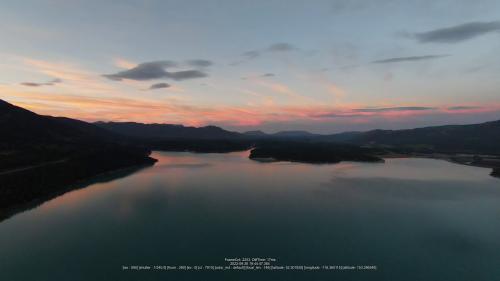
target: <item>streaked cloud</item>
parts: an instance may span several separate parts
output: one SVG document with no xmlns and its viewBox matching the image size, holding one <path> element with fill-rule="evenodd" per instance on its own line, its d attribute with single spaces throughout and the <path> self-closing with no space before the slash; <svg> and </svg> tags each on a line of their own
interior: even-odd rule
<svg viewBox="0 0 500 281">
<path fill-rule="evenodd" d="M 483 107 L 477 106 L 450 106 L 452 107 L 448 107 L 447 110 L 467 110 L 480 109 Z"/>
<path fill-rule="evenodd" d="M 270 46 L 266 49 L 267 51 L 276 52 L 286 52 L 298 49 L 292 45 L 288 43 L 277 43 Z"/>
<path fill-rule="evenodd" d="M 174 80 L 182 80 L 200 78 L 206 77 L 209 75 L 199 70 L 184 70 L 186 71 L 167 72 L 167 74 L 166 78 L 170 78 Z"/>
<path fill-rule="evenodd" d="M 273 73 L 266 73 L 262 75 L 260 76 L 262 77 L 272 77 L 277 76 Z"/>
<path fill-rule="evenodd" d="M 255 75 L 244 76 L 239 79 L 243 80 L 252 79 L 267 78 L 274 77 L 277 75 L 273 73 L 263 73 L 265 74 Z"/>
<path fill-rule="evenodd" d="M 400 107 L 395 107 L 375 108 L 363 108 L 353 109 L 354 112 L 382 112 L 401 111 L 419 111 L 434 110 L 437 108 L 433 107 L 429 107 L 411 106 L 404 106 Z"/>
<path fill-rule="evenodd" d="M 115 96 L 97 96 L 93 97 L 81 95 L 51 93 L 51 94 L 28 92 L 20 91 L 13 86 L 0 86 L 0 98 L 4 98 L 10 102 L 34 110 L 38 113 L 71 117 L 91 121 L 105 120 L 166 123 L 165 122 L 199 126 L 213 124 L 229 128 L 258 127 L 268 124 L 299 124 L 312 127 L 338 123 L 331 123 L 329 119 L 336 119 L 336 122 L 345 122 L 353 127 L 357 124 L 384 124 L 390 121 L 403 122 L 419 115 L 421 119 L 427 116 L 456 116 L 452 118 L 463 116 L 475 116 L 480 113 L 476 110 L 465 110 L 473 105 L 447 106 L 438 108 L 419 106 L 399 106 L 368 108 L 353 105 L 347 106 L 309 105 L 305 104 L 291 105 L 277 104 L 273 102 L 242 105 L 225 105 L 203 106 L 194 102 L 167 97 L 159 99 L 142 96 L 131 98 Z M 500 105 L 481 108 L 482 112 L 500 112 Z M 284 86 L 278 85 L 275 89 L 290 95 L 290 89 Z M 453 112 L 449 108 L 459 108 Z M 336 128 L 334 125 L 327 128 Z"/>
<path fill-rule="evenodd" d="M 122 68 L 123 69 L 129 69 L 133 68 L 137 66 L 137 64 L 126 59 L 122 58 L 115 58 L 114 60 L 114 64 L 118 67 Z"/>
<path fill-rule="evenodd" d="M 176 5 L 140 2 L 130 5 L 79 5 L 77 10 L 71 5 L 40 5 L 26 10 L 26 4 L 13 4 L 0 11 L 4 22 L 0 27 L 3 40 L 0 50 L 0 95 L 28 105 L 44 113 L 92 120 L 96 119 L 199 124 L 253 125 L 274 122 L 270 129 L 308 129 L 321 128 L 326 132 L 342 123 L 347 130 L 354 129 L 346 125 L 372 122 L 369 129 L 390 126 L 397 128 L 400 121 L 412 126 L 467 122 L 471 120 L 495 120 L 500 116 L 489 109 L 497 103 L 499 66 L 496 52 L 499 42 L 500 1 L 489 0 L 478 3 L 462 1 L 450 5 L 449 1 L 405 1 L 383 0 L 371 3 L 361 0 L 328 0 L 309 5 L 292 1 L 270 1 L 265 6 L 236 3 L 229 5 L 194 5 L 188 1 L 178 1 Z M 77 17 L 53 16 L 70 15 L 83 9 L 97 10 L 90 23 Z M 65 82 L 50 86 L 50 79 L 57 77 Z M 228 67 L 227 64 L 237 60 L 243 63 L 238 67 Z M 341 13 L 332 16 L 331 5 Z M 396 37 L 406 36 L 406 42 Z M 408 32 L 396 36 L 402 30 Z M 434 119 L 424 116 L 439 116 Z"/>
<path fill-rule="evenodd" d="M 20 58 L 21 63 L 33 70 L 51 77 L 57 77 L 65 82 L 60 84 L 60 88 L 64 88 L 70 92 L 76 92 L 83 94 L 93 94 L 105 92 L 111 92 L 117 90 L 114 86 L 100 79 L 99 76 L 89 70 L 83 69 L 80 66 L 65 62 L 64 63 L 28 58 Z"/>
<path fill-rule="evenodd" d="M 367 116 L 362 114 L 343 113 L 317 113 L 319 114 L 314 114 L 310 115 L 310 117 L 315 118 L 349 118 L 358 117 L 362 117 Z"/>
<path fill-rule="evenodd" d="M 258 57 L 259 55 L 260 57 L 260 51 L 254 50 L 250 51 L 246 51 L 241 55 L 248 59 L 253 59 Z"/>
<path fill-rule="evenodd" d="M 169 88 L 171 85 L 167 83 L 157 83 L 152 85 L 148 88 L 151 90 L 166 88 Z"/>
<path fill-rule="evenodd" d="M 57 78 L 52 80 L 51 80 L 47 82 L 40 83 L 34 82 L 23 82 L 19 84 L 21 85 L 31 87 L 49 86 L 51 86 L 62 82 L 62 80 Z"/>
<path fill-rule="evenodd" d="M 214 64 L 213 62 L 209 60 L 199 59 L 194 59 L 192 60 L 188 60 L 186 63 L 191 66 L 196 67 L 208 67 L 213 65 Z"/>
<path fill-rule="evenodd" d="M 398 57 L 389 58 L 378 60 L 373 61 L 370 63 L 379 64 L 391 63 L 404 62 L 419 61 L 436 59 L 446 57 L 451 55 L 443 54 L 441 55 L 428 55 L 418 56 Z"/>
<path fill-rule="evenodd" d="M 500 21 L 490 21 L 488 22 L 471 22 L 439 29 L 431 30 L 426 32 L 418 33 L 414 34 L 414 36 L 419 42 L 424 43 L 455 43 L 471 39 L 488 33 L 500 31 Z"/>
<path fill-rule="evenodd" d="M 263 55 L 273 53 L 283 53 L 292 51 L 296 50 L 300 50 L 299 49 L 291 44 L 283 42 L 279 42 L 281 43 L 276 43 L 264 48 L 260 49 L 250 50 L 243 53 L 241 55 L 244 59 L 230 63 L 229 65 L 237 65 L 245 62 L 246 61 L 252 60 L 262 56 Z"/>
<path fill-rule="evenodd" d="M 166 78 L 168 72 L 165 69 L 168 67 L 173 67 L 177 66 L 177 63 L 170 61 L 154 61 L 142 63 L 130 69 L 123 71 L 118 72 L 114 74 L 107 74 L 103 75 L 103 76 L 112 80 L 130 79 L 131 80 L 150 80 L 155 79 Z"/>
<path fill-rule="evenodd" d="M 329 93 L 333 95 L 334 97 L 338 98 L 342 98 L 346 96 L 346 92 L 341 88 L 337 85 L 331 82 L 328 82 L 325 86 L 328 92 Z"/>
<path fill-rule="evenodd" d="M 384 116 L 388 117 L 395 116 L 403 116 L 408 115 L 421 114 L 430 111 L 435 111 L 440 109 L 433 107 L 409 106 L 399 106 L 397 107 L 389 107 L 367 108 L 347 108 L 323 111 L 320 109 L 308 116 L 312 118 L 356 118 L 361 117 L 366 118 L 378 116 Z"/>
<path fill-rule="evenodd" d="M 103 76 L 109 79 L 119 81 L 123 79 L 142 81 L 161 79 L 165 79 L 182 80 L 200 78 L 208 76 L 208 74 L 200 70 L 196 69 L 177 71 L 168 71 L 167 68 L 177 67 L 178 63 L 166 60 L 162 60 L 160 61 L 154 61 L 142 63 L 130 69 L 111 74 L 104 74 Z M 200 65 L 210 65 L 212 62 L 201 60 L 194 60 L 190 62 L 192 63 Z"/>
</svg>

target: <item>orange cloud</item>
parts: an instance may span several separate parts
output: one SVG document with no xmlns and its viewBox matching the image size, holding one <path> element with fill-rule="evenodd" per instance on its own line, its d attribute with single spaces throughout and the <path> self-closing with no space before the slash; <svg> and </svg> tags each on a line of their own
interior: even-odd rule
<svg viewBox="0 0 500 281">
<path fill-rule="evenodd" d="M 300 95 L 287 85 L 273 81 L 255 79 L 255 83 L 259 89 L 255 90 L 242 89 L 236 90 L 252 97 L 252 101 L 234 105 L 220 104 L 205 106 L 196 99 L 186 94 L 160 96 L 156 93 L 151 94 L 145 91 L 137 91 L 145 88 L 143 83 L 133 82 L 116 83 L 102 79 L 99 75 L 67 63 L 57 63 L 23 58 L 23 63 L 30 68 L 55 78 L 61 78 L 64 82 L 50 89 L 26 89 L 17 85 L 0 85 L 0 97 L 41 114 L 63 116 L 91 121 L 105 120 L 168 123 L 174 123 L 198 126 L 213 124 L 248 127 L 256 126 L 269 122 L 288 122 L 292 121 L 317 122 L 341 122 L 338 120 L 354 123 L 368 122 L 373 116 L 396 120 L 417 115 L 434 114 L 474 114 L 480 112 L 500 111 L 500 105 L 490 105 L 482 107 L 477 105 L 443 106 L 430 110 L 401 110 L 369 111 L 363 112 L 355 109 L 366 108 L 365 104 L 355 104 L 339 103 L 334 100 L 327 103 Z M 328 80 L 320 77 L 318 84 L 330 94 L 338 98 L 346 95 L 344 90 Z M 411 108 L 414 104 L 405 106 L 399 105 L 384 104 L 382 108 Z M 169 91 L 180 93 L 186 91 L 179 87 L 170 87 Z M 116 63 L 126 67 L 130 62 L 124 60 Z M 417 105 L 424 107 L 428 105 Z"/>
<path fill-rule="evenodd" d="M 338 98 L 342 98 L 346 96 L 346 92 L 342 89 L 337 86 L 336 84 L 331 83 L 326 86 L 328 92 Z"/>
<path fill-rule="evenodd" d="M 288 86 L 284 84 L 276 82 L 271 82 L 261 79 L 256 82 L 256 84 L 261 86 L 269 90 L 273 93 L 277 93 L 283 95 L 286 99 L 286 103 L 293 104 L 293 103 L 302 104 L 319 104 L 319 102 L 309 97 L 304 96 L 294 91 Z"/>
<path fill-rule="evenodd" d="M 128 60 L 121 58 L 115 58 L 114 60 L 114 64 L 118 67 L 125 69 L 129 69 L 133 68 L 138 65 L 137 64 Z"/>
</svg>

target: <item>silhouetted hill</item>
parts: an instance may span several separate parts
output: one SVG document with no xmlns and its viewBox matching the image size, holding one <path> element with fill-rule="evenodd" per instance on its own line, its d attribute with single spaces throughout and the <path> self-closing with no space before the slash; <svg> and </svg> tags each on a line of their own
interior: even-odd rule
<svg viewBox="0 0 500 281">
<path fill-rule="evenodd" d="M 270 136 L 262 131 L 258 130 L 253 130 L 255 131 L 248 131 L 243 133 L 244 136 L 253 137 L 266 137 Z"/>
<path fill-rule="evenodd" d="M 248 137 L 265 138 L 273 138 L 275 139 L 280 138 L 278 139 L 285 138 L 311 138 L 315 137 L 320 136 L 322 136 L 318 134 L 314 134 L 306 131 L 281 131 L 276 133 L 268 134 L 263 132 L 259 130 L 255 131 L 248 131 L 243 133 L 243 135 Z"/>
<path fill-rule="evenodd" d="M 500 120 L 481 124 L 440 126 L 401 130 L 375 130 L 364 132 L 347 132 L 329 135 L 314 134 L 306 131 L 283 131 L 272 134 L 267 134 L 261 131 L 249 131 L 242 134 L 225 130 L 214 126 L 210 126 L 198 128 L 179 125 L 161 124 L 152 124 L 108 122 L 101 122 L 95 123 L 101 127 L 123 135 L 141 139 L 140 143 L 153 149 L 172 150 L 183 150 L 201 152 L 224 152 L 244 149 L 255 145 L 255 142 L 260 142 L 268 140 L 287 140 L 294 141 L 347 143 L 357 145 L 380 147 L 399 153 L 409 153 L 413 152 L 428 153 L 440 152 L 445 153 L 483 153 L 500 154 Z"/>
<path fill-rule="evenodd" d="M 468 125 L 454 125 L 427 127 L 414 129 L 398 130 L 375 130 L 355 135 L 346 141 L 357 144 L 394 147 L 404 149 L 426 152 L 461 153 L 487 153 L 500 154 L 500 120 L 485 123 Z"/>
<path fill-rule="evenodd" d="M 75 143 L 80 142 L 99 141 L 108 140 L 106 141 L 116 140 L 118 136 L 108 131 L 88 123 L 78 120 L 68 118 L 60 117 L 43 116 L 0 100 L 0 143 L 4 144 L 8 142 L 12 144 L 19 145 L 25 143 L 58 142 L 71 142 Z"/>
<path fill-rule="evenodd" d="M 326 140 L 336 142 L 348 142 L 357 137 L 365 133 L 362 132 L 354 131 L 352 132 L 346 132 L 329 135 L 320 136 L 319 138 L 323 140 Z"/>
<path fill-rule="evenodd" d="M 291 137 L 296 138 L 301 137 L 299 138 L 310 137 L 314 137 L 319 136 L 318 134 L 314 134 L 306 131 L 282 131 L 272 134 L 273 137 L 278 137 L 282 138 Z"/>
<path fill-rule="evenodd" d="M 238 133 L 225 130 L 215 126 L 195 127 L 187 127 L 182 125 L 162 124 L 147 124 L 131 122 L 96 122 L 95 124 L 100 127 L 120 134 L 126 136 L 145 139 L 171 139 L 175 138 L 188 139 L 224 139 L 241 137 L 242 135 Z"/>
<path fill-rule="evenodd" d="M 68 118 L 45 116 L 40 115 L 0 100 L 0 219 L 5 218 L 12 208 L 59 193 L 69 185 L 102 173 L 133 166 L 153 164 L 155 160 L 147 156 L 151 152 L 146 148 L 132 145 L 124 138 L 114 133 L 89 123 Z"/>
</svg>

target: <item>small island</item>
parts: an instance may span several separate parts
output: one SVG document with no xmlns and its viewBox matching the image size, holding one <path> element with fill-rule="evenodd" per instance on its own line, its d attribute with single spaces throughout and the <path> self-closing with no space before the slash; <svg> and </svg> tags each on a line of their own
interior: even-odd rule
<svg viewBox="0 0 500 281">
<path fill-rule="evenodd" d="M 308 163 L 319 164 L 325 164 L 338 163 L 342 161 L 373 162 L 385 162 L 382 158 L 374 155 L 375 151 L 369 149 L 351 145 L 334 144 L 330 143 L 284 142 L 277 142 L 273 143 L 263 143 L 251 150 L 249 158 L 256 161 L 269 162 L 270 160 L 277 161 L 284 161 Z"/>
<path fill-rule="evenodd" d="M 491 173 L 491 176 L 498 177 L 500 178 L 500 167 L 496 167 L 495 169 L 494 167 Z"/>
</svg>

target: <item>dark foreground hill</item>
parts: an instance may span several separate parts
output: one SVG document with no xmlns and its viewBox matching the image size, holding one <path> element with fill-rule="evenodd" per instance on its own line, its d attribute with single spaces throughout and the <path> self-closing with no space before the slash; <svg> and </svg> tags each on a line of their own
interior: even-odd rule
<svg viewBox="0 0 500 281">
<path fill-rule="evenodd" d="M 0 219 L 7 216 L 11 209 L 60 192 L 70 184 L 107 172 L 132 166 L 153 164 L 155 160 L 148 156 L 150 152 L 147 148 L 131 145 L 125 138 L 89 123 L 73 119 L 42 116 L 0 100 Z"/>
</svg>

